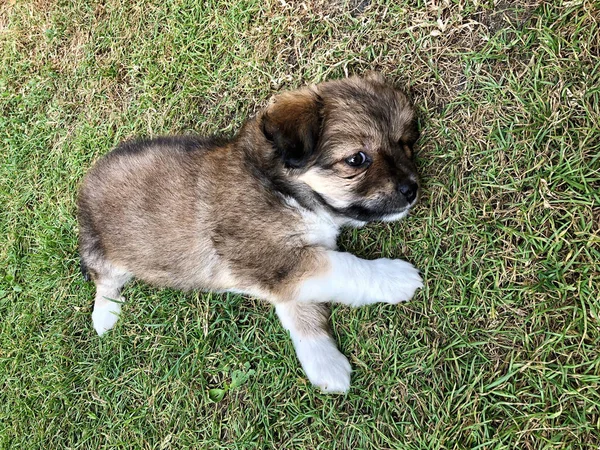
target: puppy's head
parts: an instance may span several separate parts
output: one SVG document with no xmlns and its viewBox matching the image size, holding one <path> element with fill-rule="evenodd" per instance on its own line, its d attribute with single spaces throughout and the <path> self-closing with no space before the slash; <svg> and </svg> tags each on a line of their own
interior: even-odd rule
<svg viewBox="0 0 600 450">
<path fill-rule="evenodd" d="M 320 201 L 341 216 L 362 222 L 396 220 L 406 215 L 417 199 L 419 186 L 412 155 L 413 146 L 419 135 L 413 106 L 405 94 L 386 84 L 380 75 L 372 74 L 365 78 L 352 78 L 324 83 L 297 91 L 282 94 L 274 98 L 262 116 L 263 131 L 274 147 L 277 156 L 289 170 L 289 176 L 307 184 Z"/>
</svg>

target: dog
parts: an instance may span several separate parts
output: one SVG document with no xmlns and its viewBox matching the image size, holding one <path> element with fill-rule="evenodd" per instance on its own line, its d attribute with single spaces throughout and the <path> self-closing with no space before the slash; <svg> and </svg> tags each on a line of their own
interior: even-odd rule
<svg viewBox="0 0 600 450">
<path fill-rule="evenodd" d="M 157 286 L 239 293 L 274 303 L 278 317 L 289 332 L 299 360 L 309 380 L 324 392 L 346 393 L 350 385 L 351 366 L 334 341 L 329 328 L 329 301 L 356 307 L 380 302 L 392 304 L 409 300 L 423 284 L 419 271 L 407 261 L 388 259 L 365 260 L 336 249 L 336 240 L 342 226 L 360 227 L 374 221 L 396 221 L 406 216 L 419 197 L 419 181 L 411 153 L 419 135 L 414 107 L 405 94 L 386 83 L 379 73 L 327 82 L 276 95 L 262 111 L 247 121 L 233 138 L 165 137 L 125 142 L 97 161 L 81 184 L 78 200 L 79 246 L 82 268 L 94 281 L 96 290 L 92 321 L 99 336 L 115 326 L 124 300 L 120 293 L 122 288 L 133 276 Z"/>
</svg>

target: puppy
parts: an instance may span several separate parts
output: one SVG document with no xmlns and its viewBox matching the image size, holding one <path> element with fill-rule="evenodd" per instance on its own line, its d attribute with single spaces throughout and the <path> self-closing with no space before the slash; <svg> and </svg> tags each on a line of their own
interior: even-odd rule
<svg viewBox="0 0 600 450">
<path fill-rule="evenodd" d="M 422 283 L 418 270 L 406 261 L 385 259 L 364 260 L 336 249 L 336 239 L 342 226 L 359 227 L 371 221 L 394 221 L 406 216 L 418 198 L 418 178 L 412 159 L 412 149 L 418 135 L 414 109 L 406 95 L 386 84 L 378 73 L 362 78 L 355 77 L 325 83 L 277 95 L 261 113 L 246 122 L 234 138 L 165 137 L 124 143 L 95 163 L 81 186 L 78 202 L 79 238 L 82 267 L 97 285 L 92 323 L 100 336 L 115 325 L 124 301 L 119 292 L 133 276 L 158 286 L 233 292 L 262 298 L 274 304 L 283 326 L 289 331 L 299 359 L 310 381 L 326 392 L 346 392 L 350 385 L 351 364 L 338 349 L 328 328 L 328 302 L 337 302 L 356 307 L 381 302 L 392 304 L 409 300 Z"/>
</svg>

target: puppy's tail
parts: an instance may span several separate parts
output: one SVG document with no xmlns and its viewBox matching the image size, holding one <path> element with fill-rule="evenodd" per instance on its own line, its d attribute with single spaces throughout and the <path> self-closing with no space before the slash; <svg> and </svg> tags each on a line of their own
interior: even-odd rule
<svg viewBox="0 0 600 450">
<path fill-rule="evenodd" d="M 86 281 L 90 281 L 91 277 L 90 276 L 89 270 L 87 266 L 81 257 L 80 258 L 80 270 L 84 280 Z"/>
</svg>

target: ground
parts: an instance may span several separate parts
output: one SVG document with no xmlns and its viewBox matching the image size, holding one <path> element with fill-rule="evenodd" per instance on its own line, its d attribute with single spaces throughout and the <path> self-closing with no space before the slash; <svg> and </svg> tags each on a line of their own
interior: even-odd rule
<svg viewBox="0 0 600 450">
<path fill-rule="evenodd" d="M 334 449 L 514 448 L 537 449 L 596 448 L 600 445 L 600 29 L 600 4 L 588 1 L 414 1 L 168 0 L 94 1 L 6 0 L 0 10 L 0 448 L 273 448 Z M 376 224 L 341 235 L 340 246 L 363 257 L 403 257 L 422 269 L 426 287 L 408 305 L 353 308 L 335 307 L 332 320 L 338 342 L 355 370 L 348 395 L 327 396 L 310 386 L 296 360 L 292 345 L 271 307 L 257 300 L 231 295 L 184 293 L 133 283 L 124 292 L 129 301 L 116 328 L 101 338 L 93 331 L 91 317 L 93 286 L 82 279 L 78 268 L 75 196 L 78 184 L 93 161 L 124 138 L 176 133 L 231 134 L 277 91 L 370 70 L 380 70 L 389 81 L 408 91 L 418 106 L 422 137 L 415 152 L 424 187 L 423 198 L 410 217 L 398 224 Z"/>
</svg>

